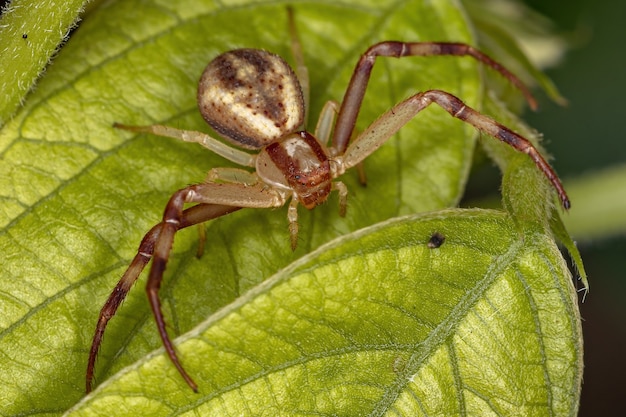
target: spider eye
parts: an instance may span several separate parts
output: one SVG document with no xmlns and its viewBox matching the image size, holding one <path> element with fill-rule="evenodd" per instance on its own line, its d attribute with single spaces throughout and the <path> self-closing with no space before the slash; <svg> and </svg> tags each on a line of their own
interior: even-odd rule
<svg viewBox="0 0 626 417">
<path fill-rule="evenodd" d="M 212 128 L 230 142 L 247 149 L 259 149 L 295 131 L 302 125 L 304 118 L 304 102 L 301 87 L 296 75 L 287 63 L 279 56 L 266 51 L 253 49 L 239 49 L 221 54 L 208 64 L 200 80 L 198 91 L 198 103 L 201 114 Z"/>
</svg>

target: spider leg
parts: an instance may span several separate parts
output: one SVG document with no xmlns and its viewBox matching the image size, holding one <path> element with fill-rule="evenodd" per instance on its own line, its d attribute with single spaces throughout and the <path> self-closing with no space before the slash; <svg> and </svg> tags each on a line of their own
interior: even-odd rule
<svg viewBox="0 0 626 417">
<path fill-rule="evenodd" d="M 288 207 L 288 217 L 291 248 L 293 252 L 297 247 L 298 241 L 297 241 L 299 229 L 298 221 L 298 211 L 297 213 L 298 199 L 293 198 L 290 203 Z"/>
<path fill-rule="evenodd" d="M 121 278 L 100 311 L 98 322 L 91 346 L 86 374 L 86 392 L 90 392 L 92 388 L 95 364 L 97 356 L 107 324 L 113 316 L 146 265 L 152 257 L 154 250 L 154 246 L 159 237 L 163 223 L 158 223 L 143 238 L 136 254 L 130 265 Z M 200 204 L 183 211 L 178 230 L 219 217 L 240 209 L 239 207 L 209 204 Z"/>
<path fill-rule="evenodd" d="M 288 20 L 288 26 L 291 43 L 291 49 L 295 64 L 295 72 L 300 83 L 303 95 L 305 115 L 303 128 L 306 129 L 308 121 L 308 116 L 310 97 L 310 81 L 308 69 L 305 63 L 302 47 L 295 21 L 294 9 L 289 5 L 287 8 Z"/>
<path fill-rule="evenodd" d="M 339 104 L 335 101 L 331 100 L 326 102 L 320 113 L 316 127 L 314 132 L 314 136 L 318 139 L 319 142 L 325 146 L 328 146 L 328 144 L 335 119 L 339 109 Z"/>
<path fill-rule="evenodd" d="M 346 149 L 353 131 L 371 73 L 377 57 L 381 56 L 386 57 L 429 56 L 447 55 L 472 57 L 500 73 L 522 92 L 532 109 L 537 107 L 536 101 L 526 86 L 513 74 L 503 66 L 485 54 L 467 44 L 443 42 L 415 42 L 409 43 L 394 41 L 386 41 L 371 46 L 361 57 L 356 66 L 342 102 L 334 132 L 333 141 L 333 148 L 338 154 L 342 154 Z"/>
<path fill-rule="evenodd" d="M 248 185 L 254 185 L 260 180 L 256 174 L 242 169 L 229 167 L 227 168 L 221 167 L 223 168 L 212 168 L 206 176 L 205 182 L 214 182 L 218 181 Z"/>
<path fill-rule="evenodd" d="M 460 99 L 449 93 L 438 90 L 430 90 L 415 95 L 398 104 L 369 126 L 348 148 L 344 157 L 344 170 L 358 164 L 377 149 L 418 113 L 432 103 L 436 103 L 454 117 L 469 123 L 479 130 L 499 140 L 528 155 L 551 183 L 557 193 L 564 208 L 570 209 L 570 201 L 557 175 L 531 142 L 508 128 L 464 104 Z"/>
<path fill-rule="evenodd" d="M 346 186 L 343 182 L 339 181 L 334 181 L 332 184 L 332 189 L 337 191 L 339 195 L 339 213 L 341 217 L 345 217 L 347 209 L 347 202 L 348 190 Z M 362 167 L 361 163 L 357 166 Z"/>
<path fill-rule="evenodd" d="M 113 123 L 113 127 L 120 129 L 140 133 L 150 133 L 158 136 L 174 138 L 187 142 L 195 142 L 230 161 L 242 166 L 254 167 L 256 156 L 227 145 L 216 139 L 204 133 L 197 131 L 183 130 L 161 125 L 134 126 L 117 123 Z"/>
<path fill-rule="evenodd" d="M 174 193 L 166 206 L 159 234 L 154 243 L 153 259 L 146 288 L 147 294 L 163 345 L 170 359 L 188 385 L 197 393 L 197 386 L 191 377 L 187 374 L 178 358 L 171 340 L 168 336 L 159 298 L 159 289 L 173 243 L 175 234 L 180 229 L 184 219 L 183 206 L 188 203 L 213 204 L 227 205 L 235 207 L 262 208 L 279 207 L 285 203 L 285 198 L 273 190 L 267 188 L 261 183 L 251 186 L 229 183 L 204 183 L 189 186 Z"/>
</svg>

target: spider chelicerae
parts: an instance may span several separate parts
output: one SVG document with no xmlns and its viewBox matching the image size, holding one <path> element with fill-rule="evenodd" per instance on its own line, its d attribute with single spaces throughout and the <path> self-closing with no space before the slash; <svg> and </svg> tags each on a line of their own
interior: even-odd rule
<svg viewBox="0 0 626 417">
<path fill-rule="evenodd" d="M 298 204 L 311 209 L 326 201 L 332 190 L 338 191 L 340 215 L 345 215 L 348 189 L 338 178 L 347 170 L 358 165 L 382 145 L 423 109 L 434 103 L 456 118 L 528 155 L 551 183 L 565 209 L 570 208 L 570 202 L 558 177 L 546 161 L 527 139 L 466 105 L 456 96 L 441 90 L 430 90 L 418 93 L 394 106 L 352 139 L 357 118 L 376 57 L 396 57 L 450 55 L 471 57 L 499 72 L 524 94 L 531 107 L 536 107 L 536 102 L 522 82 L 504 67 L 483 53 L 466 44 L 445 42 L 410 42 L 388 41 L 378 43 L 368 48 L 357 63 L 341 104 L 329 100 L 322 109 L 314 133 L 303 130 L 309 86 L 306 69 L 290 11 L 289 16 L 294 56 L 297 65 L 295 71 L 278 55 L 259 49 L 236 49 L 219 55 L 208 64 L 200 79 L 197 97 L 200 112 L 208 124 L 227 141 L 240 148 L 257 152 L 251 153 L 232 147 L 202 132 L 183 130 L 161 125 L 135 126 L 115 124 L 117 128 L 143 133 L 148 133 L 198 143 L 230 161 L 255 171 L 232 168 L 212 168 L 205 182 L 188 186 L 175 192 L 167 203 L 162 220 L 145 235 L 133 260 L 102 308 L 91 347 L 86 375 L 86 390 L 91 391 L 97 354 L 108 322 L 113 316 L 146 265 L 152 259 L 147 286 L 147 293 L 160 336 L 168 356 L 188 385 L 197 392 L 197 385 L 181 365 L 167 332 L 159 297 L 159 289 L 176 232 L 184 228 L 202 223 L 233 212 L 241 208 L 266 208 L 279 207 L 289 203 L 287 213 L 292 250 L 296 248 L 298 231 Z M 189 203 L 195 203 L 193 207 L 183 208 Z"/>
</svg>

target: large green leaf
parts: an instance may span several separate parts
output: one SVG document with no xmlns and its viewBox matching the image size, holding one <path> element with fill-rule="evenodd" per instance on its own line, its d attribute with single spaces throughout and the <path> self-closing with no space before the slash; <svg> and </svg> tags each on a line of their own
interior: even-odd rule
<svg viewBox="0 0 626 417">
<path fill-rule="evenodd" d="M 531 227 L 536 219 L 522 220 L 513 234 L 510 220 L 498 213 L 446 213 L 435 224 L 448 236 L 443 248 L 456 249 L 440 259 L 447 272 L 444 283 L 463 283 L 444 293 L 415 254 L 415 269 L 400 259 L 400 249 L 423 251 L 434 220 L 417 220 L 402 229 L 380 229 L 377 248 L 357 236 L 347 238 L 345 266 L 340 242 L 258 286 L 263 280 L 333 238 L 401 214 L 434 210 L 457 205 L 472 159 L 475 132 L 440 109 L 428 109 L 366 161 L 368 187 L 359 186 L 354 173 L 343 176 L 351 191 L 347 218 L 339 219 L 336 198 L 311 212 L 301 211 L 299 250 L 290 252 L 285 210 L 246 210 L 208 224 L 205 256 L 195 259 L 197 237 L 193 230 L 179 232 L 161 293 L 171 335 L 183 334 L 201 323 L 180 348 L 184 363 L 201 385 L 201 395 L 192 394 L 162 357 L 148 354 L 160 345 L 143 291 L 133 291 L 108 328 L 95 375 L 102 387 L 83 405 L 91 412 L 117 414 L 123 402 L 135 414 L 178 413 L 212 405 L 211 398 L 234 410 L 256 391 L 260 397 L 246 405 L 277 400 L 287 408 L 302 400 L 298 409 L 344 407 L 342 413 L 359 414 L 363 407 L 385 411 L 397 406 L 392 394 L 412 397 L 410 380 L 437 376 L 432 367 L 447 358 L 464 358 L 456 342 L 468 339 L 463 323 L 482 317 L 478 306 L 493 304 L 489 292 L 510 284 L 506 264 L 523 271 L 516 276 L 529 301 L 521 322 L 498 320 L 489 348 L 510 339 L 498 339 L 499 331 L 529 331 L 543 348 L 524 357 L 519 350 L 508 354 L 512 383 L 523 386 L 528 368 L 544 376 L 530 385 L 543 394 L 510 398 L 502 394 L 506 389 L 489 376 L 493 368 L 481 369 L 492 392 L 464 388 L 461 368 L 477 364 L 454 360 L 438 395 L 450 405 L 442 410 L 470 410 L 482 395 L 517 404 L 540 404 L 537 409 L 575 410 L 580 379 L 580 339 L 577 316 L 562 263 L 544 229 Z M 112 123 L 143 124 L 157 122 L 190 129 L 207 129 L 195 108 L 195 86 L 205 64 L 221 51 L 237 47 L 263 47 L 290 58 L 285 3 L 205 2 L 105 1 L 84 20 L 17 116 L 0 131 L 0 166 L 2 274 L 0 278 L 0 413 L 58 415 L 83 397 L 85 365 L 98 311 L 135 252 L 142 235 L 158 221 L 170 193 L 188 184 L 201 181 L 209 168 L 228 164 L 202 148 L 168 139 L 113 130 Z M 369 44 L 384 39 L 472 41 L 470 27 L 457 3 L 415 1 L 383 5 L 371 3 L 302 2 L 295 7 L 297 23 L 311 77 L 313 118 L 327 99 L 340 100 L 357 57 Z M 379 60 L 359 122 L 360 129 L 399 100 L 421 89 L 446 89 L 479 109 L 483 95 L 482 69 L 470 59 L 444 57 Z M 475 215 L 496 226 L 458 230 L 460 219 Z M 374 286 L 403 270 L 407 280 L 396 289 Z M 233 342 L 222 354 L 205 355 L 217 330 L 216 343 Z M 537 288 L 541 294 L 555 292 L 559 297 L 530 297 L 537 273 L 546 281 Z M 331 279 L 327 295 L 320 283 L 303 275 L 307 270 Z M 366 262 L 374 280 L 362 288 L 357 287 Z M 280 346 L 301 346 L 305 361 L 294 359 L 294 351 Z M 251 355 L 245 364 L 231 368 L 243 351 Z M 152 383 L 158 394 L 135 395 L 138 385 L 144 394 Z M 291 312 L 277 315 L 267 300 Z M 273 325 L 295 338 L 281 340 Z M 430 401 L 436 388 L 428 388 L 428 395 L 413 397 Z M 526 257 L 539 250 L 545 262 Z M 545 321 L 559 322 L 557 335 Z M 404 239 L 414 228 L 419 240 Z M 311 332 L 296 326 L 300 316 Z M 239 330 L 256 343 L 239 340 Z M 471 249 L 486 256 L 460 255 Z M 545 350 L 554 339 L 561 349 Z M 249 307 L 252 321 L 240 320 Z M 330 308 L 310 311 L 318 302 Z M 548 264 L 549 275 L 535 272 Z M 197 342 L 206 331 L 209 344 Z M 338 398 L 359 398 L 358 405 Z M 396 246 L 399 254 L 386 253 Z M 364 349 L 345 348 L 351 343 Z"/>
<path fill-rule="evenodd" d="M 575 415 L 582 365 L 577 301 L 565 263 L 549 235 L 531 233 L 520 240 L 516 226 L 505 213 L 480 210 L 455 210 L 395 219 L 341 238 L 306 256 L 239 298 L 180 339 L 178 348 L 201 385 L 199 395 L 188 390 L 161 350 L 147 356 L 108 380 L 96 393 L 82 401 L 70 415 L 134 414 L 140 409 L 143 415 L 411 415 Z M 446 238 L 440 247 L 427 246 L 434 232 Z"/>
</svg>

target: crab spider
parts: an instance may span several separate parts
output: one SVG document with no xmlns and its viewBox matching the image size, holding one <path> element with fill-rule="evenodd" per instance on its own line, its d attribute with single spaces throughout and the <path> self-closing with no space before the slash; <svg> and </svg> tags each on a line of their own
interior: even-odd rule
<svg viewBox="0 0 626 417">
<path fill-rule="evenodd" d="M 442 42 L 407 42 L 389 41 L 377 43 L 366 50 L 357 63 L 340 106 L 332 101 L 323 106 L 314 134 L 302 129 L 307 111 L 308 80 L 298 42 L 292 44 L 296 56 L 298 76 L 280 56 L 263 50 L 239 49 L 223 53 L 209 63 L 200 79 L 197 98 L 200 112 L 208 124 L 236 149 L 202 132 L 182 130 L 161 125 L 135 126 L 116 124 L 117 128 L 179 139 L 188 142 L 196 142 L 228 160 L 254 171 L 232 168 L 211 168 L 206 182 L 188 186 L 175 192 L 167 203 L 162 220 L 145 235 L 134 258 L 101 310 L 90 352 L 86 376 L 86 390 L 91 391 L 96 358 L 107 324 L 148 262 L 152 260 L 147 286 L 147 294 L 160 336 L 168 356 L 188 385 L 197 392 L 197 385 L 181 365 L 167 332 L 160 305 L 159 290 L 176 231 L 205 222 L 243 208 L 273 208 L 288 204 L 287 214 L 292 248 L 296 247 L 298 231 L 297 205 L 312 209 L 326 201 L 333 189 L 339 193 L 340 215 L 346 214 L 347 188 L 338 178 L 347 170 L 358 165 L 381 146 L 418 113 L 433 103 L 464 122 L 528 155 L 553 186 L 564 208 L 570 208 L 570 202 L 558 177 L 546 161 L 528 140 L 504 126 L 471 108 L 454 95 L 440 90 L 429 90 L 415 94 L 384 113 L 351 141 L 357 118 L 374 63 L 378 57 L 402 57 L 444 55 L 469 56 L 499 72 L 523 93 L 532 108 L 536 106 L 532 95 L 518 78 L 485 54 L 466 44 Z M 185 204 L 196 204 L 185 210 Z M 251 153 L 238 148 L 257 152 Z"/>
</svg>

